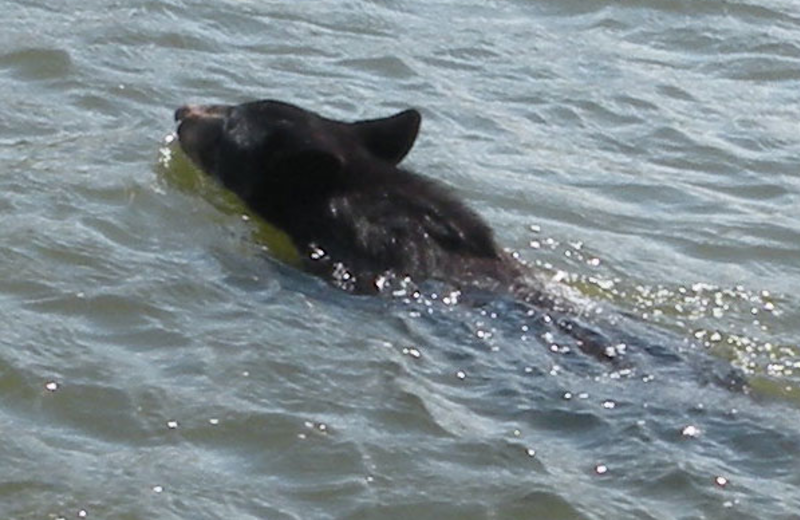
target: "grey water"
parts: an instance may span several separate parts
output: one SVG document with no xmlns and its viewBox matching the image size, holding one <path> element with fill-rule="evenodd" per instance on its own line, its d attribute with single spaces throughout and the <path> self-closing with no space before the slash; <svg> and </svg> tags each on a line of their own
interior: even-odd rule
<svg viewBox="0 0 800 520">
<path fill-rule="evenodd" d="M 800 3 L 787 0 L 640 0 L 622 1 L 470 0 L 222 1 L 174 0 L 0 1 L 0 519 L 800 519 Z M 455 304 L 436 289 L 384 298 L 350 296 L 279 261 L 259 223 L 239 203 L 189 165 L 170 141 L 173 109 L 184 103 L 238 102 L 262 98 L 286 100 L 342 120 L 379 117 L 412 106 L 423 112 L 422 133 L 405 165 L 448 185 L 491 223 L 501 243 L 578 306 L 580 322 L 600 334 L 621 362 L 606 363 L 582 353 L 570 339 L 506 300 Z"/>
</svg>

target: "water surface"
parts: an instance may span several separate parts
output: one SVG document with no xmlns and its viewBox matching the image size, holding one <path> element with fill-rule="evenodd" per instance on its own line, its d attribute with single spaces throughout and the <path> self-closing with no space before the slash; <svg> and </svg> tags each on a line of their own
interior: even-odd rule
<svg viewBox="0 0 800 520">
<path fill-rule="evenodd" d="M 0 85 L 0 514 L 3 518 L 236 519 L 376 518 L 485 519 L 797 519 L 800 508 L 800 216 L 800 136 L 800 5 L 791 1 L 652 0 L 620 2 L 472 1 L 214 2 L 159 0 L 56 2 L 1 0 Z M 190 166 L 165 142 L 174 108 L 188 102 L 237 102 L 260 98 L 283 99 L 344 120 L 379 117 L 413 105 L 423 112 L 423 130 L 407 166 L 450 185 L 494 226 L 500 241 L 583 309 L 581 321 L 601 333 L 624 361 L 614 364 L 587 357 L 565 336 L 506 300 L 448 306 L 433 286 L 418 297 L 366 298 L 347 295 L 276 261 L 262 240 L 264 231 L 242 206 Z"/>
</svg>

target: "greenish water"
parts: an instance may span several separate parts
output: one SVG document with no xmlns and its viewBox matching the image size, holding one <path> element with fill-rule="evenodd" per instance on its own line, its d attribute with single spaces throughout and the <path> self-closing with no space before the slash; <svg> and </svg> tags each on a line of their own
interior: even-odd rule
<svg viewBox="0 0 800 520">
<path fill-rule="evenodd" d="M 0 0 L 0 374 L 0 517 L 14 519 L 97 518 L 234 519 L 800 519 L 800 216 L 800 4 L 783 0 L 598 2 L 492 1 L 201 2 L 156 0 L 63 2 Z M 287 266 L 267 249 L 270 233 L 166 143 L 175 107 L 188 102 L 236 102 L 258 98 L 281 98 L 341 119 L 378 117 L 412 105 L 423 112 L 422 135 L 406 164 L 451 186 L 493 225 L 501 241 L 584 309 L 583 321 L 605 336 L 611 346 L 626 344 L 625 363 L 615 367 L 581 355 L 571 342 L 502 299 L 481 306 L 447 305 L 429 291 L 418 298 L 351 297 Z"/>
</svg>

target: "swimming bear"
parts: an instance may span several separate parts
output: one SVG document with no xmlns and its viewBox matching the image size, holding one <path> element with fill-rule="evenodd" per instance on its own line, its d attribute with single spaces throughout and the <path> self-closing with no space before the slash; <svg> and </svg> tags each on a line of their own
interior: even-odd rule
<svg viewBox="0 0 800 520">
<path fill-rule="evenodd" d="M 326 118 L 285 102 L 266 100 L 235 105 L 183 106 L 175 111 L 180 146 L 195 164 L 241 198 L 257 214 L 289 236 L 306 270 L 324 277 L 337 286 L 354 293 L 374 293 L 393 289 L 394 282 L 437 280 L 461 290 L 478 289 L 478 293 L 505 294 L 521 305 L 528 323 L 568 335 L 581 352 L 622 367 L 627 364 L 618 346 L 636 345 L 666 363 L 680 359 L 672 349 L 659 344 L 646 344 L 627 334 L 615 339 L 585 320 L 571 302 L 542 285 L 530 270 L 499 247 L 488 224 L 440 183 L 398 166 L 414 144 L 422 118 L 417 110 L 406 110 L 390 117 L 346 123 Z M 745 380 L 734 376 L 724 375 L 724 385 Z"/>
<path fill-rule="evenodd" d="M 499 247 L 488 224 L 440 183 L 398 166 L 414 144 L 421 122 L 420 112 L 410 109 L 385 118 L 350 122 L 336 121 L 288 103 L 264 100 L 234 105 L 184 106 L 175 111 L 180 145 L 194 163 L 240 197 L 258 215 L 287 234 L 299 252 L 305 269 L 330 280 L 337 286 L 356 293 L 377 293 L 390 281 L 408 277 L 417 283 L 437 279 L 461 289 L 471 287 L 494 291 L 512 290 L 522 277 L 521 266 Z"/>
<path fill-rule="evenodd" d="M 239 196 L 251 210 L 288 236 L 299 253 L 303 268 L 354 294 L 392 292 L 397 283 L 403 289 L 410 278 L 414 285 L 430 280 L 443 282 L 479 304 L 485 296 L 506 295 L 519 304 L 529 322 L 566 333 L 585 354 L 617 364 L 620 360 L 610 339 L 594 327 L 583 323 L 579 310 L 553 288 L 544 286 L 531 270 L 500 248 L 486 222 L 451 193 L 443 184 L 398 166 L 414 144 L 422 120 L 418 111 L 410 109 L 385 118 L 350 122 L 337 121 L 284 102 L 266 100 L 234 105 L 184 106 L 175 110 L 180 145 L 188 157 L 201 169 Z"/>
</svg>

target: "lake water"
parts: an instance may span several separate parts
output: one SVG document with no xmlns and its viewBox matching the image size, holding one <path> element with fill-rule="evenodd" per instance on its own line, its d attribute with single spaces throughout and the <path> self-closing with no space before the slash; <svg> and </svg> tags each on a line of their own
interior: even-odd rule
<svg viewBox="0 0 800 520">
<path fill-rule="evenodd" d="M 0 517 L 7 519 L 800 519 L 800 4 L 793 0 L 492 1 L 464 0 L 233 1 L 165 0 L 97 1 L 0 0 Z M 447 305 L 433 285 L 417 297 L 353 297 L 280 263 L 265 248 L 262 228 L 236 201 L 191 167 L 165 139 L 174 129 L 172 110 L 184 103 L 237 102 L 260 98 L 280 98 L 340 119 L 377 118 L 413 105 L 423 112 L 423 133 L 405 164 L 450 186 L 493 225 L 500 241 L 582 308 L 581 322 L 601 334 L 623 361 L 611 364 L 584 355 L 565 337 L 503 298 L 478 305 Z"/>
</svg>

